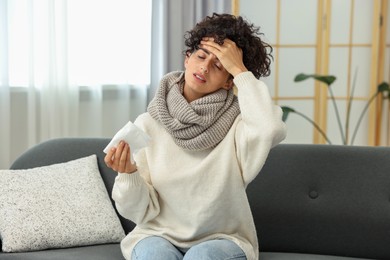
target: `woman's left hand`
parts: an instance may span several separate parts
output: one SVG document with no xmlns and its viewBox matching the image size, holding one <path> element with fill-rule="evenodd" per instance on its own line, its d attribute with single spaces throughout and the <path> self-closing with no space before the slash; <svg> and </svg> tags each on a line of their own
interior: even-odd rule
<svg viewBox="0 0 390 260">
<path fill-rule="evenodd" d="M 247 70 L 243 62 L 243 54 L 242 50 L 238 47 L 235 42 L 227 38 L 224 41 L 222 45 L 219 44 L 214 41 L 214 38 L 204 37 L 201 42 L 201 47 L 209 51 L 215 55 L 219 60 L 226 70 L 234 77 L 238 74 Z"/>
</svg>

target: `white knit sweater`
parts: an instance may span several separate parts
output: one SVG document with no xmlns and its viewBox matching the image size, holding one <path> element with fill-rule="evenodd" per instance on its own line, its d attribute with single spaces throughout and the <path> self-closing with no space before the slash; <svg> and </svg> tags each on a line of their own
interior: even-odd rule
<svg viewBox="0 0 390 260">
<path fill-rule="evenodd" d="M 280 107 L 274 105 L 266 85 L 261 81 L 256 79 L 251 72 L 244 72 L 234 77 L 234 82 L 238 89 L 238 95 L 241 113 L 237 118 L 227 135 L 215 148 L 202 151 L 188 151 L 178 147 L 165 129 L 147 113 L 140 115 L 134 123 L 142 129 L 153 139 L 150 145 L 136 154 L 135 159 L 139 170 L 132 174 L 118 173 L 112 192 L 119 213 L 137 224 L 136 228 L 120 243 L 125 259 L 131 259 L 131 253 L 137 242 L 148 236 L 154 235 L 164 237 L 176 246 L 182 248 L 188 248 L 200 242 L 213 239 L 223 238 L 233 240 L 245 253 L 248 260 L 257 260 L 259 251 L 257 237 L 252 215 L 246 195 L 246 187 L 256 176 L 264 164 L 271 148 L 283 140 L 286 134 L 286 128 L 282 120 L 282 112 Z"/>
</svg>

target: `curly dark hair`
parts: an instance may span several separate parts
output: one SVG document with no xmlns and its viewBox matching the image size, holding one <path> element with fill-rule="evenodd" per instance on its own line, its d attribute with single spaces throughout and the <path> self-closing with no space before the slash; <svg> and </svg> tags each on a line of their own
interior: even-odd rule
<svg viewBox="0 0 390 260">
<path fill-rule="evenodd" d="M 260 28 L 245 20 L 240 16 L 236 16 L 229 14 L 221 14 L 213 13 L 213 16 L 208 16 L 198 23 L 196 25 L 192 30 L 186 32 L 184 36 L 185 40 L 185 45 L 187 48 L 184 52 L 184 54 L 192 53 L 199 48 L 198 47 L 203 37 L 213 37 L 218 44 L 223 44 L 223 40 L 227 38 L 235 42 L 238 47 L 242 49 L 243 53 L 243 62 L 247 69 L 253 73 L 256 78 L 264 77 L 270 75 L 270 64 L 273 59 L 272 52 L 273 48 L 269 44 L 262 41 L 260 37 L 264 34 L 260 32 Z"/>
</svg>

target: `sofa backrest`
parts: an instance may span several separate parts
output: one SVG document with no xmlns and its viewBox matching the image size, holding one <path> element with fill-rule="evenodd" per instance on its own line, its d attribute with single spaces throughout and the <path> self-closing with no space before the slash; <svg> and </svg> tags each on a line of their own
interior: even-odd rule
<svg viewBox="0 0 390 260">
<path fill-rule="evenodd" d="M 103 153 L 103 150 L 111 140 L 107 138 L 60 138 L 58 139 L 53 139 L 39 144 L 29 149 L 14 161 L 10 168 L 13 169 L 24 169 L 65 162 L 94 154 L 96 154 L 98 159 L 98 166 L 103 180 L 107 189 L 110 199 L 115 177 L 118 174 L 106 166 L 104 162 L 105 153 Z M 120 216 L 117 212 L 126 234 L 133 229 L 135 225 L 130 221 Z M 114 206 L 114 203 L 112 199 L 111 200 Z"/>
<path fill-rule="evenodd" d="M 267 251 L 309 253 L 381 259 L 390 259 L 390 198 L 390 147 L 371 147 L 324 145 L 281 144 L 273 148 L 263 168 L 257 177 L 247 188 L 248 198 L 251 205 L 259 239 L 260 251 Z M 62 138 L 47 141 L 33 147 L 20 156 L 12 165 L 11 169 L 22 169 L 64 162 L 93 154 L 97 155 L 99 168 L 104 182 L 110 196 L 116 173 L 104 165 L 104 155 L 103 150 L 109 142 L 109 138 Z M 133 229 L 134 223 L 119 216 L 126 233 Z"/>
<path fill-rule="evenodd" d="M 272 150 L 263 168 L 257 177 L 248 187 L 247 191 L 255 221 L 259 239 L 260 251 L 276 251 L 310 253 L 380 259 L 390 259 L 390 147 L 368 147 L 333 145 L 309 145 L 281 144 Z"/>
</svg>

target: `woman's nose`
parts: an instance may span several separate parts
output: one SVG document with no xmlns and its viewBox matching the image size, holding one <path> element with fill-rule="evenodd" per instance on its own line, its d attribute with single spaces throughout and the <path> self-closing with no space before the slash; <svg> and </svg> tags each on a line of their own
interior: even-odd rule
<svg viewBox="0 0 390 260">
<path fill-rule="evenodd" d="M 202 72 L 204 73 L 208 73 L 209 71 L 209 67 L 211 62 L 207 60 L 205 61 L 204 62 L 201 67 Z"/>
</svg>

